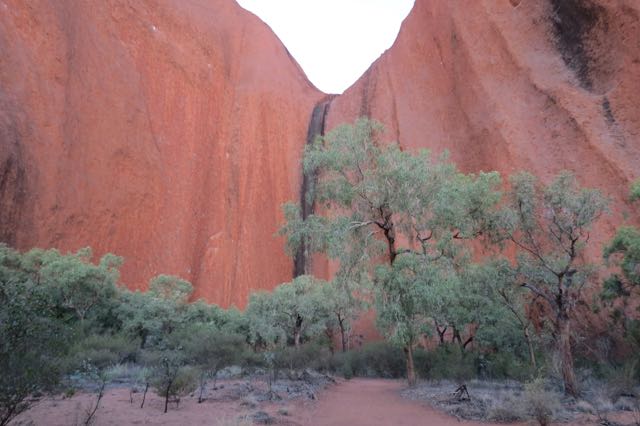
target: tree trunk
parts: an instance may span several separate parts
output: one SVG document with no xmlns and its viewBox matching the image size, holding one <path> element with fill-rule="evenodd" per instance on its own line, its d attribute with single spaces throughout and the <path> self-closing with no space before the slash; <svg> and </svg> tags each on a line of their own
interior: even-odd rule
<svg viewBox="0 0 640 426">
<path fill-rule="evenodd" d="M 16 406 L 15 404 L 11 404 L 11 405 L 7 411 L 6 410 L 6 415 L 1 419 L 0 420 L 0 426 L 4 426 L 8 425 L 9 421 L 13 419 L 14 414 L 16 410 Z"/>
<path fill-rule="evenodd" d="M 339 325 L 341 336 L 342 351 L 343 353 L 347 351 L 347 340 L 346 331 L 342 320 L 341 322 L 340 320 Z"/>
<path fill-rule="evenodd" d="M 99 405 L 104 394 L 104 390 L 106 386 L 106 380 L 103 380 L 99 389 L 99 390 L 96 403 L 93 409 L 89 412 L 87 417 L 85 420 L 84 425 L 87 426 L 91 424 L 94 416 L 97 411 L 99 407 Z"/>
<path fill-rule="evenodd" d="M 303 319 L 300 315 L 298 315 L 296 321 L 294 332 L 294 344 L 297 348 L 300 344 L 302 331 L 302 327 Z"/>
<path fill-rule="evenodd" d="M 571 345 L 571 330 L 569 318 L 563 315 L 557 319 L 557 346 L 558 354 L 560 358 L 561 368 L 564 384 L 565 392 L 574 397 L 578 395 L 578 389 L 574 369 Z"/>
<path fill-rule="evenodd" d="M 462 348 L 462 341 L 459 330 L 454 325 L 453 329 L 452 338 L 452 343 L 457 341 Z"/>
<path fill-rule="evenodd" d="M 144 406 L 145 401 L 147 392 L 149 388 L 149 384 L 148 381 L 145 385 L 145 389 L 143 395 L 143 397 L 140 408 L 142 409 Z"/>
<path fill-rule="evenodd" d="M 534 370 L 536 370 L 537 366 L 534 349 L 532 340 L 531 339 L 528 325 L 523 328 L 525 340 L 527 344 L 528 348 L 531 365 Z"/>
<path fill-rule="evenodd" d="M 413 349 L 411 344 L 404 346 L 403 350 L 405 354 L 408 385 L 412 387 L 416 385 L 416 375 L 413 356 Z"/>
<path fill-rule="evenodd" d="M 169 384 L 166 389 L 165 402 L 164 409 L 164 413 L 167 413 L 168 409 L 168 404 L 170 392 L 171 384 Z"/>
<path fill-rule="evenodd" d="M 462 349 L 465 350 L 466 350 L 467 346 L 471 343 L 472 343 L 474 339 L 474 335 L 472 334 L 466 339 L 462 345 Z"/>
<path fill-rule="evenodd" d="M 447 326 L 445 326 L 441 329 L 439 325 L 437 323 L 436 325 L 436 330 L 438 334 L 439 338 L 439 346 L 444 346 L 445 342 L 445 335 L 447 330 Z"/>
<path fill-rule="evenodd" d="M 201 373 L 200 382 L 200 390 L 199 394 L 198 403 L 202 403 L 203 401 L 203 395 L 206 384 L 206 373 Z"/>
<path fill-rule="evenodd" d="M 331 355 L 335 355 L 335 351 L 334 336 L 335 338 L 334 332 L 332 328 L 326 328 L 325 330 L 325 334 L 327 337 L 329 341 L 329 348 Z"/>
</svg>

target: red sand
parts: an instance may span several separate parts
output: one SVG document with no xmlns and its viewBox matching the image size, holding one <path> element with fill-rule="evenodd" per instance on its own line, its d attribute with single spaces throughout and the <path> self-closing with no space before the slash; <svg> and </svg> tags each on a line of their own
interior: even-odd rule
<svg viewBox="0 0 640 426">
<path fill-rule="evenodd" d="M 340 384 L 321 395 L 317 404 L 300 415 L 300 424 L 307 425 L 327 426 L 331 425 L 370 426 L 385 426 L 389 425 L 402 426 L 418 425 L 479 425 L 484 423 L 462 421 L 438 412 L 431 408 L 414 401 L 407 400 L 400 397 L 399 392 L 405 385 L 400 381 L 373 379 L 354 379 Z"/>
<path fill-rule="evenodd" d="M 241 405 L 243 400 L 206 401 L 199 405 L 196 398 L 184 397 L 178 409 L 171 403 L 168 414 L 163 414 L 163 400 L 151 392 L 147 396 L 144 410 L 139 408 L 142 394 L 133 394 L 133 404 L 130 403 L 129 392 L 126 388 L 107 390 L 95 417 L 95 426 L 114 425 L 200 425 L 245 426 L 253 423 L 241 418 L 261 411 L 268 412 L 276 421 L 272 424 L 307 426 L 327 426 L 331 425 L 366 426 L 408 425 L 438 426 L 461 425 L 465 426 L 486 425 L 490 423 L 459 420 L 438 411 L 421 402 L 404 399 L 398 394 L 405 386 L 404 381 L 379 379 L 355 379 L 341 382 L 319 393 L 316 401 L 293 401 L 263 402 L 252 408 Z M 82 424 L 87 409 L 95 403 L 95 395 L 82 393 L 70 398 L 58 397 L 44 400 L 27 412 L 17 418 L 11 425 L 28 424 L 52 426 L 64 426 Z M 609 419 L 628 424 L 633 424 L 632 412 L 609 414 Z M 599 424 L 594 416 L 565 424 L 571 426 Z M 227 387 L 233 382 L 224 381 Z M 252 383 L 257 387 L 261 383 Z M 280 414 L 284 410 L 286 415 Z"/>
<path fill-rule="evenodd" d="M 107 391 L 96 414 L 95 426 L 110 425 L 245 425 L 251 422 L 239 420 L 241 416 L 265 410 L 278 420 L 276 424 L 301 425 L 347 425 L 352 426 L 401 425 L 479 425 L 484 423 L 460 421 L 419 403 L 401 398 L 399 392 L 405 384 L 401 381 L 374 379 L 355 379 L 341 382 L 320 393 L 317 401 L 263 403 L 251 410 L 240 405 L 241 401 L 208 401 L 198 405 L 196 398 L 184 398 L 178 409 L 171 403 L 168 414 L 162 414 L 163 400 L 150 392 L 147 397 L 144 409 L 139 409 L 142 394 L 134 394 L 134 403 L 130 403 L 128 389 L 114 389 Z M 32 421 L 35 425 L 62 426 L 81 424 L 87 410 L 95 401 L 95 396 L 83 393 L 66 399 L 60 397 L 44 400 L 17 419 L 24 422 Z M 279 409 L 286 409 L 288 416 L 278 414 Z"/>
</svg>

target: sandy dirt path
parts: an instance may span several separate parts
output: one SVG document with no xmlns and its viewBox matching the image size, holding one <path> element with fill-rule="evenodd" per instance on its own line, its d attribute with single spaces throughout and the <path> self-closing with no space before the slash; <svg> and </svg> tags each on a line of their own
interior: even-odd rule
<svg viewBox="0 0 640 426">
<path fill-rule="evenodd" d="M 212 426 L 248 426 L 252 424 L 250 420 L 258 411 L 268 412 L 274 425 L 287 426 L 485 426 L 491 423 L 459 420 L 433 409 L 425 403 L 402 398 L 399 393 L 405 386 L 404 381 L 379 379 L 353 379 L 348 381 L 342 380 L 318 393 L 316 400 L 260 402 L 250 407 L 243 403 L 246 398 L 224 398 L 212 399 L 198 405 L 196 397 L 185 397 L 179 407 L 172 404 L 167 414 L 163 414 L 163 399 L 150 392 L 147 397 L 144 409 L 139 408 L 142 396 L 138 393 L 133 395 L 132 405 L 128 388 L 111 389 L 106 392 L 96 416 L 94 426 L 120 426 L 131 425 L 184 426 L 193 425 Z M 71 398 L 56 397 L 46 398 L 14 421 L 11 425 L 73 426 L 83 423 L 87 410 L 95 404 L 95 394 L 79 393 Z M 612 413 L 609 418 L 624 424 L 633 424 L 632 413 Z M 593 415 L 563 425 L 569 426 L 598 425 L 598 420 Z M 225 381 L 227 390 L 245 381 Z"/>
<path fill-rule="evenodd" d="M 375 379 L 353 379 L 333 386 L 320 394 L 317 403 L 303 411 L 298 411 L 295 420 L 303 425 L 324 426 L 391 426 L 411 426 L 420 425 L 425 426 L 482 425 L 487 423 L 479 423 L 463 421 L 440 413 L 429 407 L 418 402 L 404 399 L 399 395 L 399 391 L 404 387 L 404 382 L 400 381 Z"/>
</svg>

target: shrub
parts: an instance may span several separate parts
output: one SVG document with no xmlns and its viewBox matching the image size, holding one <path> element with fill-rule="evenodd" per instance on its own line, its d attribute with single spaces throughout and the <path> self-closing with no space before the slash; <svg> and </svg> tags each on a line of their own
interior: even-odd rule
<svg viewBox="0 0 640 426">
<path fill-rule="evenodd" d="M 86 364 L 90 364 L 100 370 L 109 368 L 127 361 L 135 361 L 137 353 L 138 342 L 129 339 L 123 335 L 117 335 L 104 334 L 100 335 L 92 335 L 80 340 L 71 347 L 69 353 L 67 360 L 67 367 L 68 371 L 78 370 Z"/>
<path fill-rule="evenodd" d="M 405 359 L 401 349 L 387 342 L 373 342 L 364 345 L 361 349 L 349 351 L 349 352 L 336 354 L 331 361 L 331 370 L 341 373 L 345 378 L 358 377 L 374 377 L 397 378 L 404 377 L 406 372 Z"/>
<path fill-rule="evenodd" d="M 168 409 L 168 403 L 171 398 L 176 398 L 195 389 L 197 381 L 197 372 L 191 367 L 185 367 L 185 357 L 183 353 L 174 349 L 164 349 L 145 353 L 143 358 L 145 363 L 152 368 L 150 382 L 151 386 L 155 389 L 157 394 L 165 398 L 164 411 L 166 413 Z"/>
<path fill-rule="evenodd" d="M 244 355 L 246 344 L 242 336 L 224 333 L 210 326 L 199 325 L 188 329 L 171 337 L 183 346 L 187 362 L 197 367 L 200 371 L 199 383 L 200 389 L 198 401 L 202 403 L 207 380 L 211 378 L 215 381 L 220 370 L 228 366 L 244 364 Z"/>
<path fill-rule="evenodd" d="M 528 415 L 542 426 L 548 425 L 556 418 L 560 408 L 560 397 L 557 393 L 547 389 L 545 381 L 541 378 L 537 378 L 531 382 L 525 384 L 525 405 Z"/>
<path fill-rule="evenodd" d="M 529 361 L 518 356 L 511 352 L 503 351 L 487 354 L 479 354 L 476 359 L 476 364 L 478 367 L 478 375 L 483 378 L 498 379 L 511 379 L 519 381 L 525 381 L 531 378 L 534 372 Z"/>
<path fill-rule="evenodd" d="M 422 377 L 435 380 L 450 379 L 461 381 L 465 381 L 477 376 L 477 356 L 472 352 L 463 351 L 458 345 L 445 345 L 437 348 L 431 351 L 417 350 L 414 358 L 418 372 Z"/>
<path fill-rule="evenodd" d="M 309 368 L 321 371 L 326 371 L 330 369 L 330 359 L 331 355 L 328 349 L 316 343 L 307 343 L 297 347 L 291 346 L 283 348 L 276 352 L 275 362 L 278 369 L 299 370 Z"/>
<path fill-rule="evenodd" d="M 162 387 L 158 393 L 159 396 L 176 399 L 179 403 L 179 398 L 188 394 L 196 390 L 198 382 L 199 372 L 196 368 L 189 366 L 184 366 L 179 368 L 172 385 L 168 387 Z"/>
<path fill-rule="evenodd" d="M 605 377 L 607 384 L 608 397 L 610 398 L 612 402 L 616 402 L 620 397 L 624 396 L 637 397 L 635 389 L 638 384 L 638 368 L 639 362 L 636 358 L 635 360 L 630 360 L 618 367 L 613 367 L 605 370 Z"/>
<path fill-rule="evenodd" d="M 64 352 L 67 339 L 66 329 L 60 322 L 55 320 L 40 287 L 21 280 L 19 274 L 12 268 L 18 260 L 18 254 L 0 244 L 0 425 L 6 425 L 17 415 L 29 408 L 32 401 L 31 396 L 35 393 L 49 390 L 58 383 L 61 371 L 58 359 Z"/>
</svg>

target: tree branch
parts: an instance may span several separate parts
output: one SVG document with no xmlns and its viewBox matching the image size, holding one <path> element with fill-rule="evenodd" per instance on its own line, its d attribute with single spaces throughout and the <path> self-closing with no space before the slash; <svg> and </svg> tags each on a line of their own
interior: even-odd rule
<svg viewBox="0 0 640 426">
<path fill-rule="evenodd" d="M 551 297 L 547 294 L 536 287 L 532 285 L 527 283 L 524 283 L 520 286 L 528 289 L 538 296 L 542 297 L 543 298 L 548 302 L 549 302 L 554 309 L 555 311 L 556 307 L 556 301 Z"/>
</svg>

